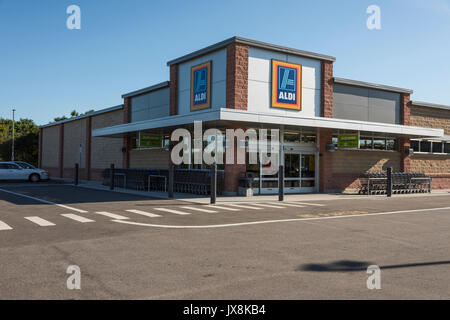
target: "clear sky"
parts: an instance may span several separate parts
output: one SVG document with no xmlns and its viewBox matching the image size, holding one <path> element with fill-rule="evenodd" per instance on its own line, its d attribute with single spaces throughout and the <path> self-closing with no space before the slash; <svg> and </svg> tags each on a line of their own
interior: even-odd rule
<svg viewBox="0 0 450 320">
<path fill-rule="evenodd" d="M 192 0 L 188 1 L 126 0 L 0 0 L 0 117 L 10 118 L 12 106 L 17 110 L 17 118 L 32 118 L 39 124 L 44 124 L 75 109 L 82 112 L 92 109 L 97 110 L 123 103 L 120 95 L 169 79 L 167 61 L 235 35 L 314 52 L 336 56 L 335 76 L 414 89 L 413 100 L 417 100 L 450 105 L 450 0 L 313 0 Z M 66 26 L 66 8 L 73 3 L 81 7 L 81 30 L 69 30 Z M 367 7 L 374 4 L 381 8 L 381 30 L 370 30 L 366 27 Z"/>
</svg>

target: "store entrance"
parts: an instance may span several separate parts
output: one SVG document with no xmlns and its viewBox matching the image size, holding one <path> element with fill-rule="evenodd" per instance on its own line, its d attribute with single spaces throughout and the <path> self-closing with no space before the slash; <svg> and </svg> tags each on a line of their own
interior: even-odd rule
<svg viewBox="0 0 450 320">
<path fill-rule="evenodd" d="M 316 175 L 315 171 L 316 163 L 316 158 L 315 154 L 304 153 L 300 153 L 284 153 L 284 173 L 285 177 L 284 181 L 285 193 L 311 193 L 315 191 L 315 179 Z M 278 193 L 278 175 L 273 175 L 269 176 L 261 176 L 261 194 L 274 194 Z"/>
</svg>

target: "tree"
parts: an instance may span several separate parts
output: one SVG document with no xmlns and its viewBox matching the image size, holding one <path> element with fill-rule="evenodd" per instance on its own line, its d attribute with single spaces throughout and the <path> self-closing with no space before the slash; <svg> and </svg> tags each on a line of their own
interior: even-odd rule
<svg viewBox="0 0 450 320">
<path fill-rule="evenodd" d="M 94 110 L 92 108 L 84 113 L 80 113 L 75 110 L 71 111 L 70 116 L 70 117 L 65 116 L 67 115 L 62 115 L 64 116 L 54 118 L 54 119 L 55 120 L 48 123 L 56 122 L 69 119 L 71 118 L 80 116 L 89 114 L 90 113 L 94 112 Z"/>
<path fill-rule="evenodd" d="M 20 161 L 24 161 L 36 165 L 38 161 L 38 135 L 39 129 L 32 119 L 21 119 L 15 122 L 15 160 Z M 0 118 L 0 161 L 7 161 L 11 159 L 12 141 L 12 120 Z"/>
</svg>

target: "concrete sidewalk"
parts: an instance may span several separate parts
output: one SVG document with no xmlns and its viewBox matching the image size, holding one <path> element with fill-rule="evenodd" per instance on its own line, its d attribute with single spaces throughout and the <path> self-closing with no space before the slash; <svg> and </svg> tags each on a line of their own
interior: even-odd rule
<svg viewBox="0 0 450 320">
<path fill-rule="evenodd" d="M 314 194 L 285 194 L 284 199 L 287 201 L 324 201 L 350 199 L 368 199 L 370 196 L 345 193 L 316 193 Z M 154 191 L 150 192 L 120 188 L 116 188 L 112 191 L 106 186 L 97 181 L 92 181 L 80 180 L 78 187 L 115 192 L 130 194 L 153 198 L 164 199 L 169 199 L 167 192 L 160 192 Z M 278 201 L 278 195 L 258 195 L 253 197 L 231 196 L 217 196 L 217 203 L 238 202 L 265 202 L 263 201 L 271 202 Z M 174 199 L 201 204 L 208 204 L 210 200 L 209 196 L 180 193 L 174 193 Z M 448 195 L 450 196 L 450 190 L 433 190 L 431 194 L 426 193 L 422 194 L 407 194 L 393 195 L 393 197 L 424 197 Z M 73 185 L 73 179 L 68 179 L 52 178 L 52 180 L 63 182 L 68 185 Z M 382 199 L 386 198 L 386 195 L 371 195 L 369 199 L 377 198 Z"/>
</svg>

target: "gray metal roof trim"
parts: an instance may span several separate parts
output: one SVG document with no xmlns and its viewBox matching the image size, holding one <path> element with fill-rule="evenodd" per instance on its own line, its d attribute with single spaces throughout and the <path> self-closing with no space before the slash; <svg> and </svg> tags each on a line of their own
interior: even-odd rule
<svg viewBox="0 0 450 320">
<path fill-rule="evenodd" d="M 442 105 L 438 104 L 424 102 L 418 101 L 413 101 L 411 102 L 413 106 L 419 106 L 424 107 L 435 108 L 447 110 L 450 110 L 450 106 L 446 105 Z"/>
<path fill-rule="evenodd" d="M 154 91 L 170 86 L 170 82 L 168 81 L 164 81 L 157 84 L 144 88 L 127 93 L 122 95 L 122 98 L 126 98 L 135 96 L 153 91 Z"/>
<path fill-rule="evenodd" d="M 412 94 L 414 90 L 402 88 L 390 86 L 379 84 L 372 83 L 355 80 L 348 79 L 336 77 L 334 77 L 334 82 L 338 84 L 349 85 L 350 85 L 369 88 L 387 91 L 401 93 L 407 93 Z"/>
<path fill-rule="evenodd" d="M 122 105 L 119 105 L 103 109 L 79 116 L 66 119 L 39 126 L 38 127 L 38 128 L 42 128 L 49 127 L 73 121 L 79 120 L 85 118 L 102 114 L 122 109 L 124 104 L 120 104 Z"/>
<path fill-rule="evenodd" d="M 332 61 L 336 61 L 336 58 L 331 56 L 301 50 L 282 46 L 259 41 L 235 36 L 231 38 L 225 40 L 190 53 L 182 56 L 178 58 L 168 61 L 167 64 L 169 66 L 173 64 L 180 63 L 194 58 L 220 49 L 231 43 L 235 42 L 251 46 L 280 52 L 312 58 L 321 60 Z"/>
</svg>

